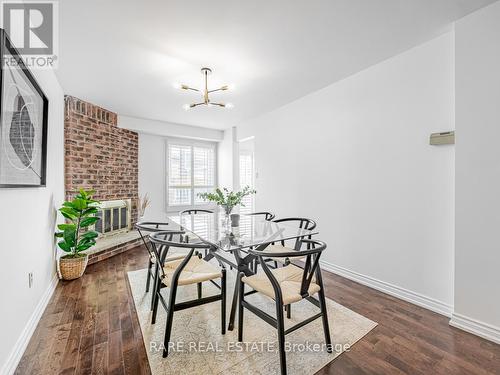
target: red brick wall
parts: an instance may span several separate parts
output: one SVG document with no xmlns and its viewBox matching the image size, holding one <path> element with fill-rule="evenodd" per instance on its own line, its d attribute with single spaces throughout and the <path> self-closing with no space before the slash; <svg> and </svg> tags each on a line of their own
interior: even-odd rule
<svg viewBox="0 0 500 375">
<path fill-rule="evenodd" d="M 101 200 L 124 199 L 132 199 L 132 224 L 137 221 L 138 175 L 138 133 L 117 127 L 117 114 L 92 104 L 71 96 L 65 96 L 65 183 L 66 195 L 68 199 L 76 193 L 80 187 L 96 189 L 95 198 Z"/>
</svg>

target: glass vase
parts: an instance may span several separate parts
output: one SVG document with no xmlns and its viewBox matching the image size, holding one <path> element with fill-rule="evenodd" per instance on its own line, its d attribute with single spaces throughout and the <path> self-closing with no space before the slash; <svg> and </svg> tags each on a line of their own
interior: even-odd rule
<svg viewBox="0 0 500 375">
<path fill-rule="evenodd" d="M 231 219 L 230 214 L 231 216 L 231 210 L 223 209 L 221 213 L 222 217 L 221 221 L 222 229 L 225 234 L 230 234 L 231 232 Z"/>
</svg>

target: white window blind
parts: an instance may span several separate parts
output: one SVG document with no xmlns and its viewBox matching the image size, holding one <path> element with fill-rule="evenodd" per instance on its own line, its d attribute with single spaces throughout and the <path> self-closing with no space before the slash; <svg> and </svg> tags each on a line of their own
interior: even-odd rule
<svg viewBox="0 0 500 375">
<path fill-rule="evenodd" d="M 178 141 L 172 140 L 167 143 L 167 210 L 178 210 L 197 205 L 206 205 L 208 204 L 196 196 L 198 193 L 212 191 L 215 189 L 216 158 L 215 153 L 215 144 L 207 143 L 208 144 L 185 141 Z"/>
<path fill-rule="evenodd" d="M 244 188 L 245 186 L 249 186 L 254 189 L 254 159 L 253 152 L 249 151 L 240 151 L 239 159 L 240 181 L 240 188 Z M 254 211 L 254 195 L 250 195 L 243 198 L 242 202 L 243 204 L 240 208 L 240 213 L 245 214 L 250 213 Z"/>
</svg>

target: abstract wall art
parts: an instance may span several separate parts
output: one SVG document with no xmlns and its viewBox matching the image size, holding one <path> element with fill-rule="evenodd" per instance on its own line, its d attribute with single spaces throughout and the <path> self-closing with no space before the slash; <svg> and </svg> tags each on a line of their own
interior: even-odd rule
<svg viewBox="0 0 500 375">
<path fill-rule="evenodd" d="M 35 79 L 24 63 L 22 58 L 10 41 L 4 30 L 0 29 L 1 59 L 0 88 L 0 188 L 34 187 L 45 186 L 46 180 L 48 101 Z"/>
</svg>

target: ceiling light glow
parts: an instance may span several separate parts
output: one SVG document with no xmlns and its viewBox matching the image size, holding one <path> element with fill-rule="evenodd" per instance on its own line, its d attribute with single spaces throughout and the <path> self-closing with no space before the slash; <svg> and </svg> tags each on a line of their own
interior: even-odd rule
<svg viewBox="0 0 500 375">
<path fill-rule="evenodd" d="M 209 68 L 201 68 L 201 72 L 204 77 L 204 88 L 202 89 L 193 88 L 187 85 L 181 84 L 173 85 L 179 89 L 195 91 L 201 93 L 203 96 L 203 101 L 198 103 L 186 104 L 182 107 L 186 110 L 199 106 L 203 105 L 212 107 L 215 106 L 226 108 L 232 108 L 235 106 L 231 103 L 218 103 L 210 101 L 209 94 L 220 91 L 225 91 L 234 88 L 234 84 L 224 85 L 216 89 L 209 90 L 208 85 L 208 77 L 213 71 Z"/>
</svg>

